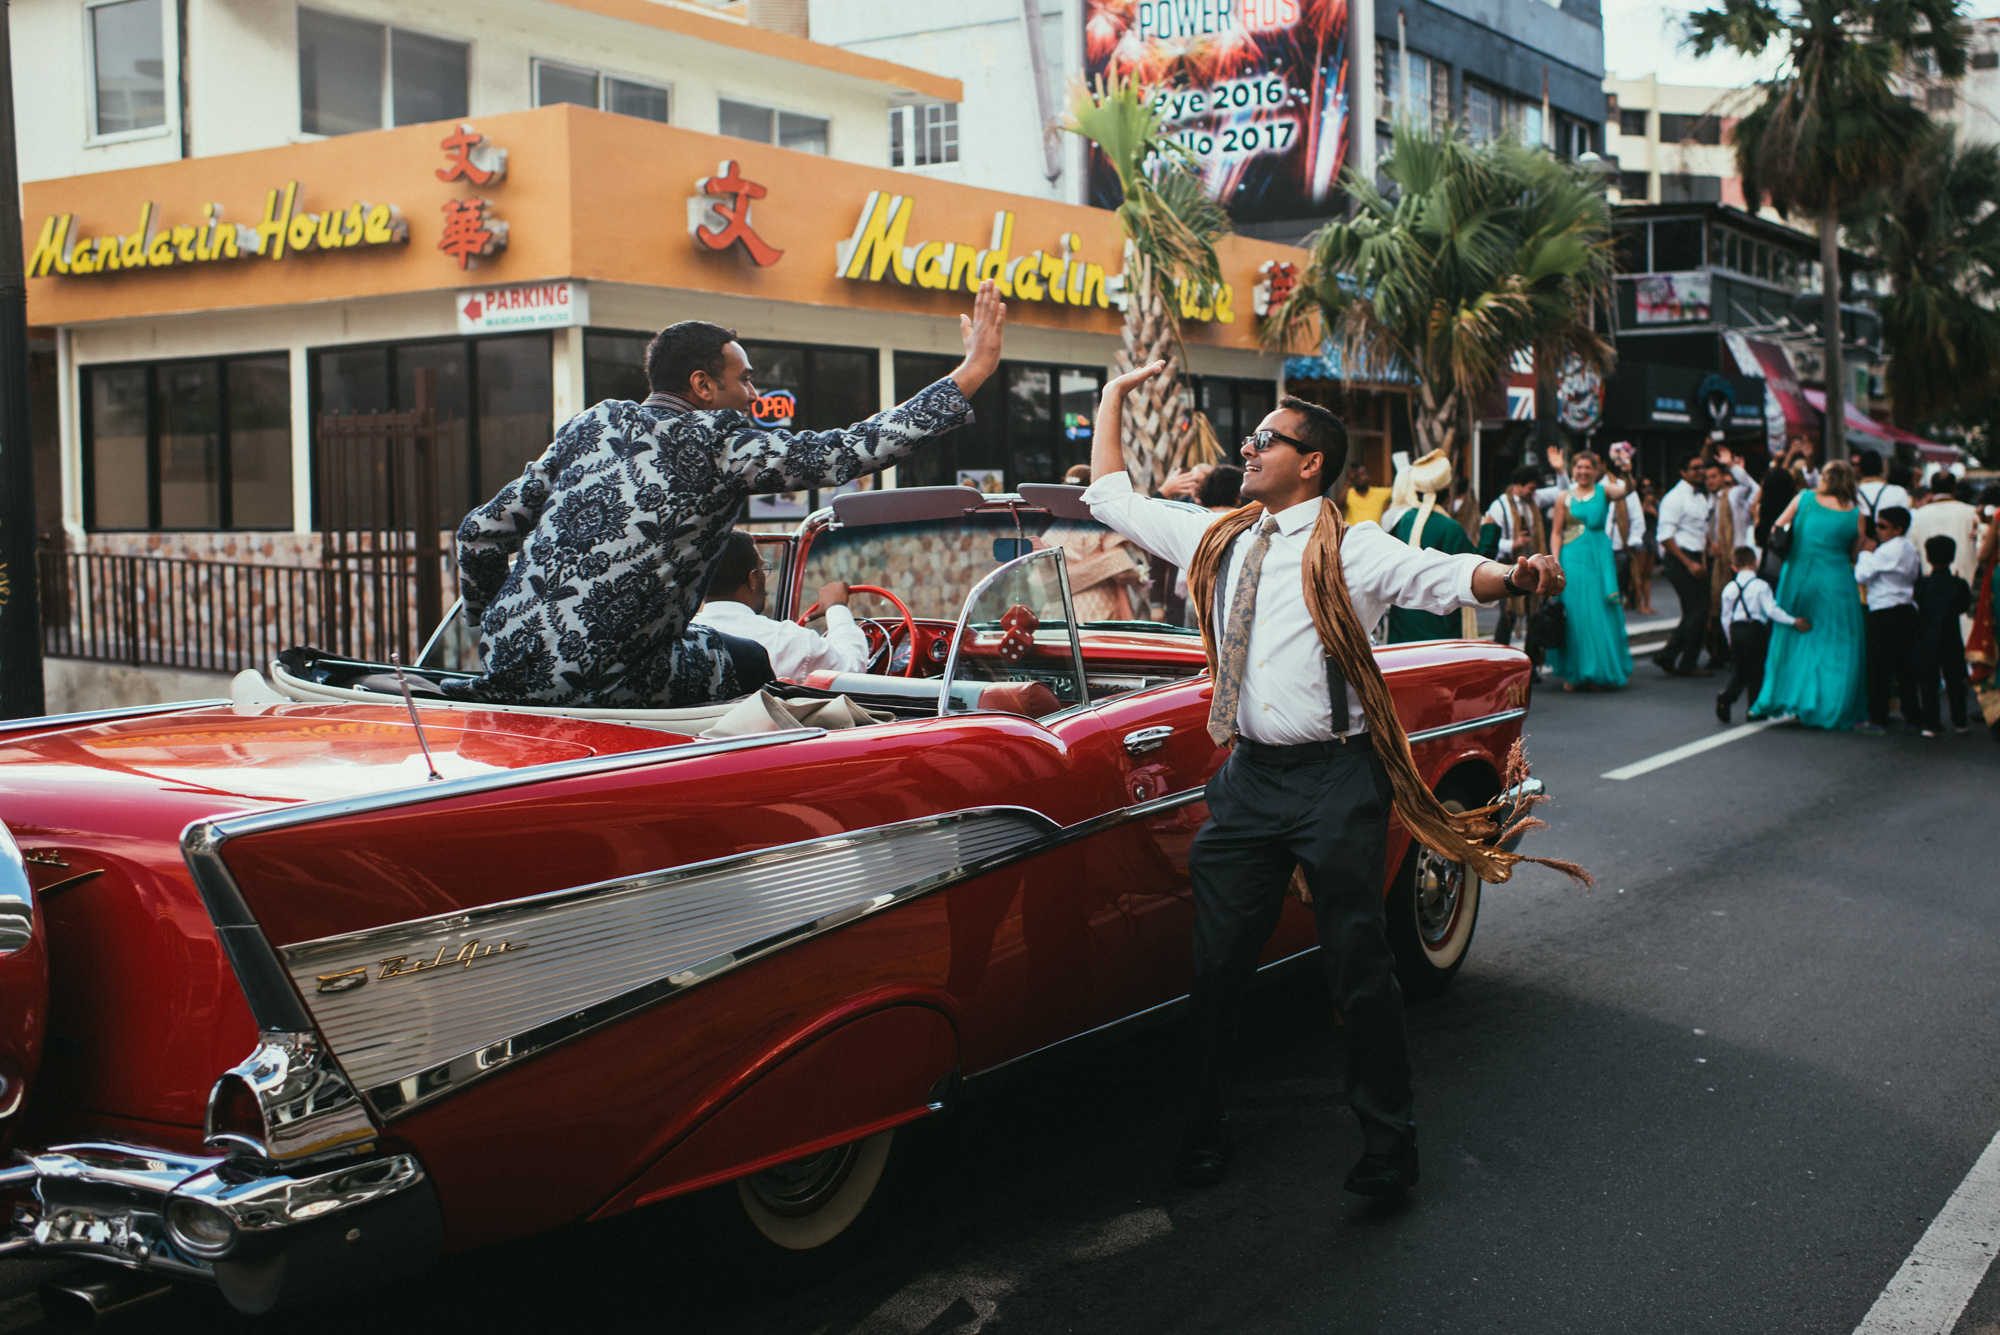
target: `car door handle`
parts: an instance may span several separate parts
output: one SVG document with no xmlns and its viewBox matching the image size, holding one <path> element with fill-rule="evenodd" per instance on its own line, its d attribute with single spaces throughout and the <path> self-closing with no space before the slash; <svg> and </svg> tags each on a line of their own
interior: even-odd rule
<svg viewBox="0 0 2000 1335">
<path fill-rule="evenodd" d="M 1173 734 L 1174 728 L 1167 726 L 1140 729 L 1126 734 L 1122 740 L 1125 748 L 1130 755 L 1137 756 L 1159 749 Z"/>
</svg>

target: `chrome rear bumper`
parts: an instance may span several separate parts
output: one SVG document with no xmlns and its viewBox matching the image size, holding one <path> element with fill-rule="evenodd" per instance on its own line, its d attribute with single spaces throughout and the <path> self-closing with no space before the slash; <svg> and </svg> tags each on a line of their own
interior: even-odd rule
<svg viewBox="0 0 2000 1335">
<path fill-rule="evenodd" d="M 400 1271 L 430 1263 L 441 1241 L 441 1216 L 423 1168 L 409 1154 L 372 1158 L 304 1175 L 258 1169 L 239 1159 L 182 1155 L 110 1143 L 90 1143 L 23 1152 L 0 1170 L 0 1199 L 8 1210 L 0 1231 L 0 1253 L 89 1258 L 175 1277 L 217 1282 L 234 1306 L 253 1312 L 342 1287 L 344 1280 L 380 1276 L 385 1265 Z"/>
</svg>

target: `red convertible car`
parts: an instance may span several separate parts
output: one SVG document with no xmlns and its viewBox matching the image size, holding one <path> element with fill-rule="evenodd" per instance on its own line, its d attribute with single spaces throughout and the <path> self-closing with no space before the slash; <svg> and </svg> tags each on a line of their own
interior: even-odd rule
<svg viewBox="0 0 2000 1335">
<path fill-rule="evenodd" d="M 934 1114 L 1001 1067 L 1131 1021 L 1171 1014 L 1190 979 L 1189 844 L 1205 813 L 1203 784 L 1224 757 L 1205 731 L 1210 689 L 1197 634 L 1159 621 L 1078 622 L 1067 576 L 1073 553 L 1106 546 L 1071 488 L 1025 486 L 1019 496 L 937 487 L 845 495 L 789 535 L 774 537 L 782 614 L 797 615 L 801 590 L 838 577 L 884 590 L 868 672 L 816 678 L 702 710 L 617 712 L 466 705 L 437 690 L 442 670 L 413 671 L 407 700 L 385 668 L 299 649 L 238 682 L 235 699 L 0 723 L 0 1252 L 105 1262 L 68 1297 L 99 1307 L 178 1279 L 209 1282 L 251 1312 L 423 1266 L 437 1255 L 714 1187 L 733 1194 L 756 1233 L 783 1249 L 815 1249 L 844 1234 L 870 1202 L 903 1126 Z M 1467 808 L 1494 800 L 1528 703 L 1528 660 L 1490 643 L 1440 642 L 1381 649 L 1379 657 L 1428 783 Z M 1435 993 L 1464 962 L 1481 886 L 1395 830 L 1384 894 L 1406 989 Z M 1289 904 L 1268 963 L 1314 950 L 1310 912 Z M 523 1146 L 563 1145 L 563 1171 L 520 1179 Z"/>
</svg>

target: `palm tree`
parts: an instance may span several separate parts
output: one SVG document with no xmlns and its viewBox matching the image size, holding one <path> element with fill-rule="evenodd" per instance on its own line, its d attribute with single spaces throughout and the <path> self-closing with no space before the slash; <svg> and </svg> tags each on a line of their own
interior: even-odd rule
<svg viewBox="0 0 2000 1335">
<path fill-rule="evenodd" d="M 1475 146 L 1456 126 L 1436 135 L 1403 120 L 1395 126 L 1392 152 L 1379 166 L 1389 192 L 1350 170 L 1345 183 L 1357 206 L 1351 218 L 1326 225 L 1308 241 L 1311 258 L 1298 284 L 1265 331 L 1271 345 L 1292 348 L 1311 337 L 1316 320 L 1333 342 L 1349 377 L 1413 379 L 1418 405 L 1411 415 L 1419 454 L 1441 447 L 1451 454 L 1468 442 L 1477 400 L 1501 378 L 1517 351 L 1533 350 L 1538 372 L 1550 379 L 1571 356 L 1604 371 L 1615 356 L 1608 340 L 1593 328 L 1592 312 L 1612 290 L 1613 246 L 1608 207 L 1599 176 L 1507 138 Z"/>
<path fill-rule="evenodd" d="M 1839 218 L 1898 174 L 1929 136 L 1929 119 L 1897 89 L 1897 74 L 1926 52 L 1943 78 L 1958 78 L 1966 68 L 1967 29 L 1956 0 L 1789 0 L 1782 11 L 1773 0 L 1722 0 L 1721 7 L 1692 14 L 1688 22 L 1689 44 L 1698 56 L 1723 46 L 1753 57 L 1779 45 L 1785 60 L 1778 77 L 1761 85 L 1764 99 L 1735 127 L 1734 150 L 1747 204 L 1754 211 L 1766 197 L 1783 213 L 1815 217 L 1821 237 L 1822 331 L 1825 347 L 1826 457 L 1846 458 L 1844 377 L 1839 309 Z"/>
<path fill-rule="evenodd" d="M 1913 428 L 1940 414 L 1975 406 L 2000 387 L 2000 314 L 1991 305 L 2000 292 L 2000 147 L 1990 144 L 1959 146 L 1953 127 L 1939 127 L 1933 144 L 1912 157 L 1904 171 L 1857 212 L 1850 232 L 1880 263 L 1892 290 L 1879 304 L 1889 361 L 1886 379 L 1894 415 L 1901 425 Z"/>
<path fill-rule="evenodd" d="M 1124 236 L 1124 318 L 1118 366 L 1124 371 L 1160 359 L 1167 369 L 1133 393 L 1125 408 L 1124 458 L 1136 489 L 1151 493 L 1200 441 L 1183 377 L 1185 362 L 1176 307 L 1184 285 L 1220 285 L 1222 272 L 1213 244 L 1231 229 L 1226 211 L 1204 188 L 1196 162 L 1184 147 L 1169 138 L 1148 87 L 1115 75 L 1091 88 L 1077 86 L 1061 128 L 1086 138 L 1104 153 L 1120 184 L 1123 199 L 1116 211 Z"/>
</svg>

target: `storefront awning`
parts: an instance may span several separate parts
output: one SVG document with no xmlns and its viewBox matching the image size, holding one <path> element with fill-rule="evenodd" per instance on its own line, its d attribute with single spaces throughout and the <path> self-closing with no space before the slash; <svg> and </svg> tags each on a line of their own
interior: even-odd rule
<svg viewBox="0 0 2000 1335">
<path fill-rule="evenodd" d="M 1844 419 L 1850 433 L 1873 439 L 1884 452 L 1893 453 L 1898 444 L 1910 446 L 1928 463 L 1953 464 L 1963 461 L 1965 454 L 1958 447 L 1931 441 L 1865 415 L 1850 402 L 1844 404 Z M 1822 413 L 1825 409 L 1825 395 L 1821 390 L 1805 389 L 1804 395 L 1814 408 Z"/>
<path fill-rule="evenodd" d="M 1725 342 L 1740 374 L 1760 377 L 1765 381 L 1769 398 L 1775 402 L 1782 416 L 1783 438 L 1798 436 L 1816 437 L 1820 431 L 1821 415 L 1804 398 L 1787 354 L 1782 347 L 1765 340 L 1749 338 L 1733 330 L 1725 334 Z M 1783 440 L 1774 434 L 1773 447 L 1781 446 Z"/>
</svg>

